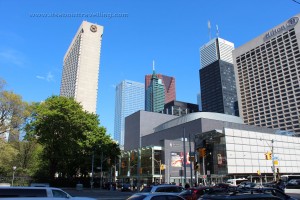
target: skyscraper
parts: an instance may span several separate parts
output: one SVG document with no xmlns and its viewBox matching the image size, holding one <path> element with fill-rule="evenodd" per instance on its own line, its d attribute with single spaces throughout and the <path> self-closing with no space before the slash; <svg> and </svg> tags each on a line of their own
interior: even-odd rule
<svg viewBox="0 0 300 200">
<path fill-rule="evenodd" d="M 236 49 L 233 52 L 236 78 L 237 78 L 238 99 L 240 114 L 246 124 L 261 126 L 292 132 L 300 133 L 300 52 L 300 27 L 299 20 L 300 14 L 291 18 Z"/>
<path fill-rule="evenodd" d="M 166 104 L 175 100 L 176 100 L 176 91 L 175 78 L 173 77 L 168 76 L 160 74 L 156 74 L 156 76 L 157 78 L 162 80 L 162 84 L 164 85 L 165 95 L 165 104 Z M 146 75 L 145 78 L 145 88 L 147 89 L 149 86 L 150 85 L 153 74 L 149 75 Z"/>
<path fill-rule="evenodd" d="M 146 78 L 146 85 L 145 104 L 145 109 L 146 111 L 155 112 L 162 112 L 164 108 L 165 100 L 166 96 L 165 95 L 165 87 L 162 81 L 162 79 L 158 78 L 155 72 L 154 65 L 153 63 L 153 73 L 151 77 L 150 83 L 147 87 L 147 75 Z"/>
<path fill-rule="evenodd" d="M 222 113 L 230 115 L 238 115 L 237 110 L 235 107 L 235 102 L 237 102 L 237 98 L 236 87 L 232 55 L 232 51 L 234 48 L 234 44 L 230 42 L 220 38 L 214 38 L 206 44 L 200 48 L 201 66 L 199 71 L 200 77 L 201 98 L 202 104 L 202 112 L 213 112 Z"/>
<path fill-rule="evenodd" d="M 77 102 L 80 102 L 84 109 L 92 113 L 96 113 L 97 94 L 98 88 L 98 78 L 100 61 L 101 41 L 102 41 L 103 27 L 98 25 L 83 21 L 76 34 L 64 57 L 62 78 L 60 92 L 61 96 L 73 97 Z"/>
<path fill-rule="evenodd" d="M 145 92 L 144 85 L 143 83 L 133 82 L 135 81 L 124 80 L 116 87 L 115 100 L 115 108 L 114 131 L 114 139 L 119 142 L 119 143 L 122 147 L 124 144 L 125 121 L 125 117 L 126 117 L 140 110 L 144 110 L 145 106 Z"/>
</svg>

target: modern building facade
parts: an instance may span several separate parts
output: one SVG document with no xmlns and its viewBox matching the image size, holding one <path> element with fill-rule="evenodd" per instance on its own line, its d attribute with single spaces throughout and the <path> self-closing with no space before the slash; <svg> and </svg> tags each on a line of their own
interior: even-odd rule
<svg viewBox="0 0 300 200">
<path fill-rule="evenodd" d="M 164 84 L 165 96 L 165 104 L 170 102 L 176 100 L 176 89 L 175 78 L 173 77 L 168 76 L 160 74 L 156 74 L 157 78 L 162 80 L 163 86 Z M 150 86 L 152 77 L 152 75 L 146 75 L 145 78 L 145 87 L 146 89 Z"/>
<path fill-rule="evenodd" d="M 275 27 L 267 31 L 256 38 L 234 50 L 233 54 L 235 70 L 237 81 L 238 100 L 240 115 L 246 124 L 272 128 L 294 133 L 300 134 L 300 53 L 299 49 L 300 45 L 300 23 L 299 21 L 300 13 Z"/>
<path fill-rule="evenodd" d="M 247 178 L 251 181 L 262 182 L 268 182 L 278 178 L 277 170 L 280 171 L 280 175 L 287 174 L 300 174 L 300 138 L 292 136 L 278 134 L 276 130 L 264 127 L 251 126 L 244 124 L 242 118 L 235 116 L 217 113 L 203 112 L 193 113 L 179 117 L 169 118 L 165 114 L 157 113 L 151 113 L 144 111 L 139 111 L 127 117 L 125 126 L 126 130 L 126 137 L 135 139 L 129 141 L 121 160 L 129 153 L 134 154 L 124 167 L 124 171 L 119 177 L 140 179 L 140 183 L 152 181 L 154 177 L 160 177 L 158 169 L 156 167 L 153 172 L 150 164 L 149 157 L 153 156 L 166 166 L 162 172 L 162 182 L 168 182 L 183 183 L 187 182 L 191 183 L 198 182 L 223 182 L 230 178 Z M 266 160 L 265 154 L 271 151 L 274 161 L 270 160 Z M 200 151 L 204 147 L 206 151 L 206 155 L 201 157 Z M 195 160 L 187 158 L 195 154 Z M 132 170 L 129 177 L 125 171 Z M 156 146 L 155 151 L 151 149 Z"/>
<path fill-rule="evenodd" d="M 234 70 L 232 56 L 232 51 L 234 48 L 234 44 L 230 42 L 220 38 L 214 38 L 206 44 L 200 48 L 201 66 L 199 71 L 200 77 L 201 99 L 203 112 L 214 112 L 221 113 L 238 116 L 238 112 L 234 105 L 237 100 L 236 86 Z"/>
<path fill-rule="evenodd" d="M 163 113 L 167 114 L 172 115 L 180 116 L 195 112 L 199 112 L 199 106 L 196 104 L 189 103 L 185 102 L 177 101 L 172 101 L 166 104 L 165 104 Z"/>
<path fill-rule="evenodd" d="M 83 21 L 76 34 L 64 57 L 63 66 L 62 78 L 60 92 L 60 96 L 72 97 L 83 106 L 83 109 L 87 111 L 92 113 L 96 113 L 96 109 L 98 90 L 98 79 L 100 64 L 100 57 L 102 37 L 103 31 L 103 27 L 86 21 Z"/>
<path fill-rule="evenodd" d="M 125 118 L 126 117 L 137 111 L 142 110 L 144 109 L 145 105 L 145 95 L 144 84 L 128 80 L 125 80 L 116 86 L 115 101 L 115 107 L 114 130 L 114 139 L 122 146 L 124 146 Z"/>
<path fill-rule="evenodd" d="M 145 94 L 145 109 L 146 111 L 155 112 L 163 112 L 165 101 L 166 96 L 165 95 L 165 87 L 161 79 L 157 76 L 154 69 L 153 70 L 153 74 L 152 74 L 150 83 L 148 87 L 146 87 Z"/>
</svg>

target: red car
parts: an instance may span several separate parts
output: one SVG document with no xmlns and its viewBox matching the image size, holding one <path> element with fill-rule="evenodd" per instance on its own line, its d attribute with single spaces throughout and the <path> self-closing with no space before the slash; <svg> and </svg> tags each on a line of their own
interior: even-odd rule
<svg viewBox="0 0 300 200">
<path fill-rule="evenodd" d="M 196 200 L 203 195 L 204 195 L 205 191 L 209 190 L 211 187 L 204 186 L 202 187 L 192 187 L 185 190 L 180 193 L 179 196 L 183 197 L 186 200 Z"/>
</svg>

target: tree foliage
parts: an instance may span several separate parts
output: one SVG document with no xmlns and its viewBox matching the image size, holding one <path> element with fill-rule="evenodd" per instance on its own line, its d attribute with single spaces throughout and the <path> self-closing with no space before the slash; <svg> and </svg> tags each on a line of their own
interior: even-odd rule
<svg viewBox="0 0 300 200">
<path fill-rule="evenodd" d="M 16 159 L 15 159 L 18 153 L 18 151 L 11 145 L 3 140 L 0 139 L 0 174 L 5 176 L 6 175 L 10 174 L 11 171 L 13 166 L 16 166 Z"/>
<path fill-rule="evenodd" d="M 100 123 L 97 115 L 84 111 L 81 105 L 71 98 L 59 96 L 51 96 L 42 103 L 36 106 L 35 110 L 32 114 L 31 121 L 26 128 L 27 135 L 26 138 L 36 138 L 37 140 L 43 147 L 42 159 L 47 163 L 48 171 L 48 176 L 53 179 L 56 173 L 63 177 L 69 177 L 74 176 L 80 173 L 81 175 L 88 174 L 90 162 L 89 163 L 90 156 L 95 149 L 100 149 L 100 144 L 103 144 L 101 148 L 105 150 L 104 145 L 110 145 L 112 142 L 106 134 L 106 129 L 103 127 L 99 127 Z M 118 154 L 120 150 L 116 146 L 115 153 Z"/>
<path fill-rule="evenodd" d="M 23 125 L 30 113 L 29 109 L 30 105 L 29 103 L 23 101 L 21 96 L 16 94 L 11 91 L 8 91 L 4 90 L 5 85 L 5 81 L 1 79 L 0 80 L 0 135 L 3 135 L 5 133 L 9 133 L 11 138 L 15 140 L 17 140 Z"/>
</svg>

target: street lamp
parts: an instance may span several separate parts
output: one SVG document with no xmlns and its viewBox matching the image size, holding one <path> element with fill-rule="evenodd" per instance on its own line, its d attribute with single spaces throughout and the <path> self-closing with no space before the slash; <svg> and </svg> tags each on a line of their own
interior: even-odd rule
<svg viewBox="0 0 300 200">
<path fill-rule="evenodd" d="M 12 187 L 14 184 L 14 175 L 16 170 L 16 166 L 13 166 L 13 172 L 12 183 Z"/>
<path fill-rule="evenodd" d="M 160 183 L 160 185 L 162 180 L 161 179 L 162 179 L 161 174 L 161 160 L 159 160 L 159 161 L 154 158 L 151 157 L 148 159 L 152 159 L 158 163 L 160 172 Z"/>
<path fill-rule="evenodd" d="M 271 145 L 269 145 L 269 143 L 265 140 L 264 140 L 271 149 L 270 155 L 271 154 L 272 165 L 273 179 L 275 182 L 276 180 L 276 173 L 275 169 L 274 156 L 275 156 L 274 153 L 274 139 L 271 139 Z M 264 139 L 260 138 L 261 141 Z"/>
</svg>

